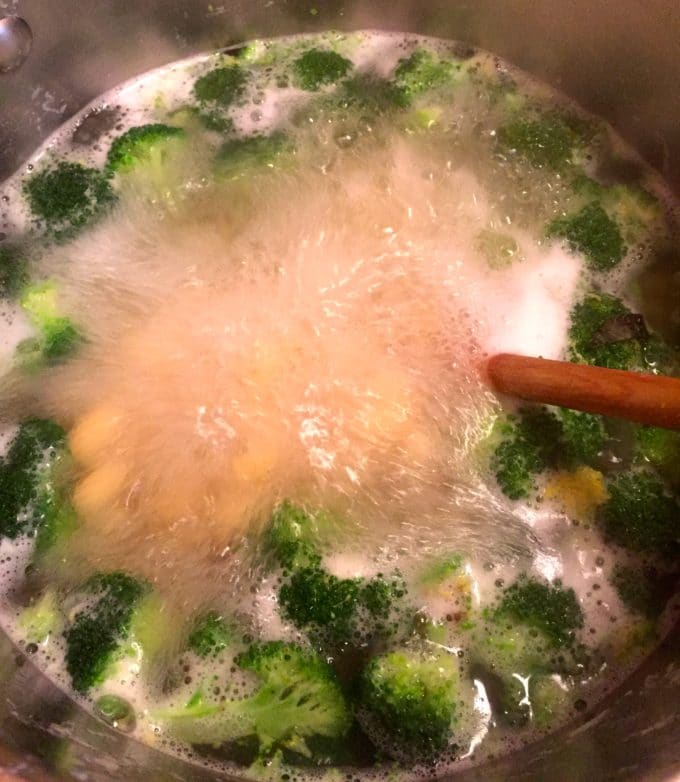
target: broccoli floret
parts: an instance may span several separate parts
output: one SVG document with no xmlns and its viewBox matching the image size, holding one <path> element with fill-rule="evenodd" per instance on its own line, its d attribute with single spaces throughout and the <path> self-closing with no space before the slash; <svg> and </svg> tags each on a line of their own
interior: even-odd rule
<svg viewBox="0 0 680 782">
<path fill-rule="evenodd" d="M 674 484 L 680 484 L 680 433 L 651 426 L 641 426 L 635 428 L 635 460 L 640 463 L 653 466 L 668 480 Z"/>
<path fill-rule="evenodd" d="M 238 64 L 214 69 L 198 79 L 194 85 L 193 90 L 194 95 L 199 102 L 204 103 L 217 104 L 223 107 L 229 106 L 241 97 L 245 91 L 248 81 L 248 73 Z"/>
<path fill-rule="evenodd" d="M 22 250 L 19 247 L 3 245 L 0 249 L 0 298 L 7 298 L 11 299 L 15 298 L 28 282 L 27 264 Z"/>
<path fill-rule="evenodd" d="M 606 537 L 617 544 L 634 551 L 647 552 L 656 552 L 663 555 L 673 556 L 680 542 L 680 509 L 675 498 L 668 493 L 662 481 L 649 471 L 639 471 L 620 474 L 610 479 L 607 486 L 610 499 L 600 509 L 598 519 Z"/>
<path fill-rule="evenodd" d="M 376 635 L 390 634 L 396 625 L 401 600 L 407 592 L 402 578 L 396 573 L 389 578 L 379 575 L 369 580 L 361 578 L 340 578 L 330 574 L 319 566 L 301 568 L 293 573 L 282 585 L 279 591 L 279 604 L 284 617 L 306 633 L 314 643 L 333 648 L 354 644 L 364 643 Z"/>
<path fill-rule="evenodd" d="M 497 132 L 498 143 L 504 150 L 517 152 L 534 166 L 562 170 L 571 164 L 574 150 L 580 142 L 578 135 L 565 118 L 555 112 L 539 116 L 535 119 L 520 117 L 514 119 L 499 128 Z"/>
<path fill-rule="evenodd" d="M 557 411 L 557 415 L 562 427 L 562 436 L 561 440 L 564 446 L 562 457 L 565 463 L 570 462 L 577 464 L 591 464 L 595 462 L 607 443 L 608 437 L 603 417 L 562 408 Z"/>
<path fill-rule="evenodd" d="M 185 129 L 189 129 L 198 125 L 206 129 L 227 135 L 234 131 L 234 124 L 232 119 L 224 114 L 222 110 L 218 109 L 210 110 L 203 110 L 194 106 L 184 106 L 168 114 L 168 119 L 178 126 Z"/>
<path fill-rule="evenodd" d="M 240 700 L 204 701 L 202 697 L 194 698 L 185 708 L 164 710 L 157 715 L 172 734 L 189 743 L 215 746 L 252 736 L 257 737 L 261 752 L 266 753 L 280 747 L 299 746 L 314 737 L 340 738 L 346 734 L 351 724 L 351 715 L 339 685 L 330 666 L 313 652 L 295 645 L 276 641 L 254 646 L 236 657 L 235 662 L 242 670 L 251 672 L 258 678 L 258 687 L 253 694 Z"/>
<path fill-rule="evenodd" d="M 504 590 L 501 600 L 496 610 L 496 617 L 509 619 L 540 632 L 545 638 L 547 643 L 556 648 L 573 643 L 576 630 L 583 626 L 583 614 L 573 589 L 564 587 L 561 582 L 547 583 L 522 575 L 514 583 Z"/>
<path fill-rule="evenodd" d="M 321 553 L 318 543 L 319 530 L 331 524 L 331 516 L 322 510 L 312 513 L 286 500 L 275 511 L 265 535 L 265 545 L 283 571 L 284 576 L 278 595 L 278 602 L 283 616 L 308 634 L 314 642 L 332 646 L 342 645 L 356 641 L 359 636 L 369 637 L 378 632 L 388 632 L 392 612 L 398 610 L 398 603 L 406 592 L 403 580 L 396 572 L 389 579 L 380 574 L 371 579 L 357 578 L 340 578 L 329 573 L 323 568 Z M 358 632 L 361 625 L 363 633 Z"/>
<path fill-rule="evenodd" d="M 398 63 L 394 73 L 394 82 L 399 92 L 401 105 L 408 106 L 418 95 L 450 82 L 459 66 L 452 61 L 442 59 L 426 49 L 417 49 L 409 56 L 401 59 Z"/>
<path fill-rule="evenodd" d="M 234 639 L 234 628 L 217 612 L 212 611 L 199 618 L 188 638 L 187 647 L 202 657 L 216 656 L 222 651 L 231 645 Z"/>
<path fill-rule="evenodd" d="M 301 628 L 316 631 L 320 631 L 334 638 L 351 638 L 359 605 L 362 584 L 361 579 L 343 579 L 330 574 L 318 567 L 307 567 L 294 572 L 289 581 L 283 584 L 279 592 L 279 603 L 285 617 Z"/>
<path fill-rule="evenodd" d="M 141 163 L 145 163 L 159 157 L 163 158 L 169 141 L 184 137 L 185 132 L 180 128 L 157 123 L 134 127 L 115 139 L 112 143 L 107 156 L 107 169 L 112 172 L 117 173 L 128 171 Z"/>
<path fill-rule="evenodd" d="M 366 723 L 371 736 L 385 752 L 399 759 L 427 761 L 445 748 L 452 737 L 456 721 L 459 696 L 459 666 L 455 656 L 448 653 L 429 653 L 407 650 L 398 650 L 376 657 L 370 661 L 362 675 L 359 711 L 359 718 Z"/>
<path fill-rule="evenodd" d="M 472 648 L 473 672 L 483 680 L 494 711 L 508 724 L 514 727 L 522 727 L 535 720 L 539 711 L 543 715 L 547 710 L 540 696 L 542 682 L 558 672 L 564 673 L 569 671 L 572 663 L 562 649 L 558 652 L 544 634 L 534 627 L 512 621 L 506 616 L 492 612 L 489 624 L 483 626 L 483 635 Z"/>
<path fill-rule="evenodd" d="M 59 306 L 57 286 L 53 281 L 28 285 L 21 294 L 20 304 L 32 325 L 38 332 L 38 336 L 24 340 L 17 348 L 19 363 L 25 370 L 36 370 L 45 364 L 49 365 L 60 362 L 72 354 L 82 342 L 84 338 L 79 328 L 68 316 L 63 314 Z"/>
<path fill-rule="evenodd" d="M 533 476 L 554 465 L 557 460 L 560 446 L 561 426 L 555 415 L 541 407 L 528 407 L 522 409 L 519 416 L 509 416 L 499 421 L 495 428 L 494 437 L 499 436 L 503 438 L 491 456 L 491 468 L 504 494 L 514 500 L 528 497 L 535 487 Z"/>
<path fill-rule="evenodd" d="M 618 265 L 628 251 L 618 224 L 606 212 L 598 202 L 591 202 L 575 213 L 557 218 L 549 223 L 546 230 L 547 237 L 565 239 L 571 251 L 583 254 L 593 271 L 606 272 Z"/>
<path fill-rule="evenodd" d="M 344 81 L 338 89 L 338 102 L 345 107 L 352 107 L 358 109 L 363 113 L 382 115 L 394 110 L 404 108 L 405 104 L 403 91 L 394 83 L 371 74 L 359 74 Z"/>
<path fill-rule="evenodd" d="M 312 49 L 307 51 L 293 62 L 293 81 L 296 87 L 308 91 L 315 91 L 325 85 L 334 84 L 347 75 L 352 67 L 351 61 L 335 52 L 318 49 Z"/>
<path fill-rule="evenodd" d="M 313 514 L 287 500 L 278 506 L 273 515 L 266 533 L 266 544 L 280 566 L 289 571 L 295 571 L 305 567 L 315 567 L 320 565 L 321 558 L 318 546 L 319 526 L 320 519 L 319 514 Z"/>
<path fill-rule="evenodd" d="M 596 462 L 608 439 L 603 417 L 562 409 L 552 412 L 543 406 L 521 408 L 518 415 L 510 415 L 500 419 L 495 426 L 492 435 L 492 441 L 500 440 L 491 457 L 491 468 L 503 493 L 514 500 L 528 497 L 535 488 L 534 476 L 546 470 L 559 468 L 570 469 L 576 466 Z"/>
<path fill-rule="evenodd" d="M 571 309 L 570 319 L 568 356 L 570 360 L 616 369 L 636 369 L 645 367 L 645 346 L 649 340 L 649 335 L 642 317 L 631 312 L 619 299 L 607 294 L 589 293 Z"/>
<path fill-rule="evenodd" d="M 658 200 L 644 188 L 633 185 L 603 185 L 581 173 L 572 180 L 572 186 L 575 193 L 591 201 L 597 201 L 615 222 L 620 226 L 626 241 L 635 243 L 645 238 L 653 227 L 657 226 L 662 219 L 663 213 Z"/>
<path fill-rule="evenodd" d="M 18 619 L 18 625 L 23 632 L 26 643 L 43 643 L 49 636 L 58 632 L 63 622 L 56 593 L 52 589 L 48 589 L 37 599 L 33 603 L 23 610 Z"/>
<path fill-rule="evenodd" d="M 632 611 L 651 619 L 658 617 L 663 610 L 667 602 L 674 593 L 678 580 L 678 573 L 663 573 L 650 566 L 643 566 L 633 567 L 617 564 L 611 576 L 611 582 L 623 603 Z"/>
<path fill-rule="evenodd" d="M 120 654 L 125 641 L 129 636 L 134 611 L 148 590 L 148 586 L 121 571 L 94 575 L 82 588 L 85 605 L 76 615 L 64 633 L 67 647 L 65 656 L 66 667 L 76 691 L 83 693 L 104 681 Z"/>
<path fill-rule="evenodd" d="M 244 138 L 236 138 L 227 140 L 222 146 L 218 153 L 216 158 L 219 174 L 231 178 L 251 175 L 255 169 L 272 169 L 289 160 L 294 150 L 292 143 L 283 133 L 275 133 L 269 136 L 256 135 Z"/>
<path fill-rule="evenodd" d="M 24 191 L 31 211 L 38 220 L 43 221 L 48 234 L 58 241 L 66 240 L 74 235 L 94 218 L 100 216 L 115 200 L 115 195 L 105 174 L 97 169 L 89 168 L 77 163 L 61 161 L 34 174 L 27 179 L 24 185 Z"/>
<path fill-rule="evenodd" d="M 59 480 L 61 468 L 67 459 L 65 432 L 55 423 L 45 420 L 31 419 L 21 425 L 18 432 L 11 442 L 5 457 L 0 460 L 0 535 L 13 539 L 23 534 L 32 534 L 44 524 L 50 523 L 53 516 L 59 513 L 63 499 Z"/>
<path fill-rule="evenodd" d="M 555 705 L 547 696 L 552 692 L 552 686 L 548 681 L 551 677 L 574 672 L 580 668 L 581 649 L 575 643 L 575 631 L 583 626 L 583 615 L 573 590 L 564 588 L 558 581 L 552 585 L 523 575 L 504 591 L 497 607 L 486 612 L 487 620 L 471 651 L 474 666 L 478 667 L 494 709 L 507 723 L 517 727 L 549 717 Z"/>
</svg>

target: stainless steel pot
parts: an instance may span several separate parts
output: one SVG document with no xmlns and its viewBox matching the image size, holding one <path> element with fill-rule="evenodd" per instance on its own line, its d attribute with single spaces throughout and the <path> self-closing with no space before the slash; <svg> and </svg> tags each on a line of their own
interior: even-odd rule
<svg viewBox="0 0 680 782">
<path fill-rule="evenodd" d="M 680 193 L 680 2 L 674 0 L 476 0 L 211 0 L 35 0 L 0 0 L 0 13 L 25 17 L 34 35 L 32 51 L 19 69 L 0 75 L 0 178 L 12 172 L 53 129 L 100 93 L 128 77 L 177 58 L 251 38 L 322 29 L 377 28 L 418 32 L 457 39 L 492 50 L 566 91 L 587 108 L 609 119 Z M 648 781 L 680 779 L 680 626 L 646 664 L 594 711 L 585 712 L 581 722 L 513 754 L 455 776 L 457 782 L 531 780 L 557 782 L 620 780 Z M 209 780 L 216 776 L 131 741 L 88 716 L 58 690 L 5 639 L 0 637 L 0 769 L 0 780 L 15 774 L 23 779 L 134 780 Z"/>
</svg>

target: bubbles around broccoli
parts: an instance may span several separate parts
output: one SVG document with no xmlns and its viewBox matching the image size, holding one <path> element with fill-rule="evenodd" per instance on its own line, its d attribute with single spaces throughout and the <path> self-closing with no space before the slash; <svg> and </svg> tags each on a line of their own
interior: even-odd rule
<svg viewBox="0 0 680 782">
<path fill-rule="evenodd" d="M 334 84 L 346 76 L 352 67 L 351 61 L 336 52 L 319 49 L 310 49 L 295 60 L 293 64 L 293 83 L 301 89 L 308 91 L 315 91 L 326 85 Z"/>
<path fill-rule="evenodd" d="M 71 238 L 93 220 L 103 214 L 117 199 L 105 174 L 99 170 L 68 161 L 59 161 L 30 176 L 24 183 L 24 191 L 33 216 L 44 225 L 47 235 L 58 241 L 63 241 Z"/>
<path fill-rule="evenodd" d="M 247 71 L 235 64 L 214 69 L 199 78 L 195 83 L 193 89 L 194 96 L 200 103 L 217 105 L 225 108 L 236 102 L 245 92 L 249 79 Z"/>
</svg>

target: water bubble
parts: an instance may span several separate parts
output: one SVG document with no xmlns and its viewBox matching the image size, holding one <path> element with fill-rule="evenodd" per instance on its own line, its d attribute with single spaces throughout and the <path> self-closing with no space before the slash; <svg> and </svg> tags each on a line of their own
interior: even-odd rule
<svg viewBox="0 0 680 782">
<path fill-rule="evenodd" d="M 16 69 L 25 61 L 31 49 L 33 38 L 32 31 L 25 20 L 17 16 L 6 16 L 0 20 L 0 72 L 8 72 Z"/>
</svg>

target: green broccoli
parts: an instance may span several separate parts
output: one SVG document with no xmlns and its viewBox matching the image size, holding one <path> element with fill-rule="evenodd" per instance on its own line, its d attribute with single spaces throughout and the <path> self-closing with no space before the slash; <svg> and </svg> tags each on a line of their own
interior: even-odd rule
<svg viewBox="0 0 680 782">
<path fill-rule="evenodd" d="M 651 426 L 640 426 L 635 428 L 635 450 L 634 457 L 636 462 L 656 468 L 662 476 L 674 485 L 680 485 L 680 433 Z"/>
<path fill-rule="evenodd" d="M 555 581 L 552 585 L 529 577 L 523 574 L 511 585 L 504 590 L 501 600 L 495 611 L 496 618 L 507 619 L 538 631 L 550 646 L 557 648 L 572 644 L 575 637 L 575 631 L 583 626 L 583 614 L 573 589 L 563 587 L 560 581 Z"/>
<path fill-rule="evenodd" d="M 45 365 L 59 363 L 75 352 L 84 339 L 82 332 L 69 316 L 62 314 L 58 300 L 58 289 L 53 281 L 29 284 L 23 291 L 20 298 L 20 304 L 31 324 L 38 332 L 37 336 L 22 341 L 17 348 L 17 355 L 20 365 L 25 369 L 30 371 L 38 369 Z"/>
<path fill-rule="evenodd" d="M 335 52 L 318 49 L 310 49 L 304 53 L 293 62 L 293 82 L 296 87 L 308 91 L 315 91 L 325 85 L 333 84 L 345 77 L 352 67 L 352 62 Z"/>
<path fill-rule="evenodd" d="M 667 602 L 674 594 L 678 581 L 677 573 L 664 573 L 651 566 L 646 565 L 634 567 L 617 564 L 612 573 L 610 580 L 625 606 L 635 613 L 640 614 L 650 619 L 655 619 L 661 614 Z"/>
<path fill-rule="evenodd" d="M 533 476 L 555 465 L 559 455 L 561 427 L 555 415 L 541 407 L 529 407 L 521 409 L 519 416 L 508 416 L 500 419 L 494 428 L 493 438 L 502 437 L 491 457 L 491 468 L 501 489 L 505 495 L 514 500 L 528 497 L 535 488 Z"/>
<path fill-rule="evenodd" d="M 77 528 L 79 523 L 77 514 L 65 492 L 61 492 L 51 509 L 52 512 L 45 513 L 37 530 L 33 558 L 36 563 L 41 561 L 60 544 L 67 540 Z"/>
<path fill-rule="evenodd" d="M 361 112 L 363 117 L 367 114 L 380 116 L 405 107 L 404 95 L 401 89 L 394 83 L 371 74 L 362 73 L 347 79 L 339 86 L 336 100 L 332 107 L 336 107 L 353 108 Z"/>
<path fill-rule="evenodd" d="M 556 413 L 562 428 L 561 442 L 563 449 L 561 456 L 565 466 L 569 463 L 574 465 L 581 464 L 592 464 L 596 462 L 599 456 L 604 449 L 609 438 L 605 424 L 605 419 L 601 416 L 583 413 L 561 407 Z"/>
<path fill-rule="evenodd" d="M 592 201 L 575 213 L 554 219 L 547 226 L 546 233 L 549 238 L 564 239 L 572 251 L 583 254 L 592 269 L 599 272 L 609 271 L 619 264 L 626 254 L 627 250 L 621 231 L 616 221 L 611 218 L 598 202 Z"/>
<path fill-rule="evenodd" d="M 362 583 L 361 579 L 343 579 L 330 574 L 319 567 L 304 567 L 294 572 L 290 578 L 284 582 L 279 591 L 279 604 L 284 617 L 300 628 L 313 633 L 321 633 L 332 638 L 351 639 L 354 633 L 356 616 L 359 608 Z"/>
<path fill-rule="evenodd" d="M 254 169 L 272 169 L 290 161 L 294 148 L 289 139 L 282 133 L 274 133 L 269 136 L 255 135 L 243 138 L 234 138 L 226 141 L 217 154 L 217 170 L 220 175 L 230 178 L 234 178 L 251 175 Z"/>
<path fill-rule="evenodd" d="M 645 347 L 649 341 L 649 334 L 642 317 L 633 313 L 618 299 L 611 295 L 591 292 L 575 305 L 570 314 L 568 357 L 573 361 L 616 369 L 640 369 L 646 366 Z"/>
<path fill-rule="evenodd" d="M 123 654 L 126 640 L 129 636 L 134 612 L 148 591 L 148 587 L 126 573 L 120 572 L 95 574 L 82 587 L 83 606 L 77 613 L 64 632 L 66 643 L 66 667 L 75 690 L 84 693 L 105 681 L 116 662 Z"/>
<path fill-rule="evenodd" d="M 539 115 L 534 119 L 527 117 L 516 117 L 497 130 L 497 140 L 501 149 L 518 153 L 536 167 L 545 167 L 559 171 L 563 170 L 571 164 L 574 151 L 582 141 L 572 125 L 566 118 L 555 112 Z"/>
<path fill-rule="evenodd" d="M 210 611 L 198 619 L 188 638 L 187 647 L 201 657 L 214 657 L 233 643 L 234 637 L 234 629 L 218 612 Z"/>
<path fill-rule="evenodd" d="M 233 120 L 218 109 L 212 110 L 203 110 L 194 106 L 184 106 L 168 114 L 168 119 L 181 128 L 188 129 L 198 124 L 207 130 L 221 133 L 226 135 L 234 132 L 234 125 Z"/>
<path fill-rule="evenodd" d="M 609 499 L 599 510 L 598 521 L 606 537 L 618 545 L 638 552 L 656 552 L 662 555 L 672 556 L 677 553 L 680 542 L 680 511 L 677 500 L 669 494 L 661 480 L 649 471 L 642 471 L 622 473 L 610 479 L 607 485 Z"/>
<path fill-rule="evenodd" d="M 4 245 L 0 247 L 0 298 L 5 298 L 12 299 L 16 297 L 28 282 L 28 277 L 26 260 L 22 248 L 16 246 Z"/>
<path fill-rule="evenodd" d="M 603 185 L 582 173 L 572 179 L 572 188 L 577 195 L 589 201 L 597 201 L 623 232 L 625 241 L 633 243 L 639 242 L 648 236 L 651 229 L 662 221 L 663 214 L 659 200 L 642 187 L 634 185 Z"/>
<path fill-rule="evenodd" d="M 195 83 L 193 89 L 194 96 L 200 103 L 216 104 L 223 107 L 228 107 L 240 98 L 245 91 L 249 79 L 247 71 L 240 66 L 235 64 L 214 69 L 198 79 Z"/>
<path fill-rule="evenodd" d="M 63 471 L 68 462 L 65 432 L 56 424 L 48 420 L 31 419 L 24 422 L 11 442 L 4 458 L 0 459 L 0 535 L 13 539 L 25 534 L 35 534 L 42 525 L 53 523 L 53 518 L 61 512 L 64 500 L 61 482 Z"/>
<path fill-rule="evenodd" d="M 460 66 L 453 61 L 442 59 L 433 53 L 425 49 L 416 49 L 412 54 L 398 62 L 394 74 L 394 82 L 397 88 L 401 105 L 406 106 L 410 105 L 417 96 L 442 85 L 452 82 L 454 75 Z"/>
<path fill-rule="evenodd" d="M 264 537 L 265 546 L 277 564 L 283 568 L 283 577 L 278 596 L 280 609 L 283 616 L 305 632 L 318 644 L 334 646 L 355 642 L 360 634 L 359 628 L 364 627 L 363 637 L 390 631 L 392 612 L 398 610 L 398 602 L 406 593 L 403 580 L 397 572 L 388 578 L 380 574 L 371 579 L 357 578 L 339 578 L 327 572 L 322 566 L 321 550 L 318 543 L 320 530 L 328 528 L 332 517 L 324 511 L 310 512 L 286 500 L 275 510 Z"/>
<path fill-rule="evenodd" d="M 324 521 L 323 516 L 317 513 L 313 514 L 285 499 L 276 509 L 271 519 L 265 535 L 266 546 L 272 553 L 278 564 L 288 571 L 295 571 L 305 567 L 316 567 L 320 565 L 321 559 L 318 543 L 320 523 L 322 526 Z"/>
<path fill-rule="evenodd" d="M 217 746 L 247 737 L 257 737 L 262 754 L 290 746 L 297 748 L 313 737 L 342 738 L 349 729 L 352 717 L 331 667 L 313 652 L 295 645 L 276 641 L 253 646 L 235 658 L 235 665 L 255 675 L 259 685 L 253 694 L 239 700 L 206 701 L 201 697 L 195 697 L 183 708 L 172 708 L 161 711 L 156 716 L 176 738 L 189 743 Z"/>
<path fill-rule="evenodd" d="M 485 682 L 492 705 L 506 723 L 519 727 L 531 722 L 545 721 L 555 716 L 554 712 L 567 708 L 566 701 L 555 688 L 554 677 L 578 671 L 582 653 L 576 642 L 575 631 L 583 627 L 583 614 L 573 590 L 564 588 L 558 581 L 551 585 L 523 574 L 504 591 L 497 607 L 486 612 L 487 621 L 475 639 L 471 653 L 474 665 Z"/>
<path fill-rule="evenodd" d="M 491 437 L 492 441 L 497 443 L 491 457 L 491 468 L 503 493 L 513 500 L 527 498 L 535 488 L 534 476 L 550 469 L 571 469 L 579 465 L 596 463 L 609 438 L 603 417 L 558 408 L 553 412 L 542 406 L 520 408 L 518 415 L 509 415 L 501 418 L 494 427 Z"/>
<path fill-rule="evenodd" d="M 464 560 L 462 556 L 458 554 L 454 554 L 436 560 L 428 564 L 420 573 L 418 577 L 419 584 L 426 587 L 437 585 L 443 583 L 453 576 L 463 572 Z"/>
<path fill-rule="evenodd" d="M 59 603 L 54 589 L 48 589 L 20 613 L 18 624 L 24 634 L 24 638 L 27 643 L 43 643 L 49 636 L 59 632 L 63 619 L 59 610 Z"/>
<path fill-rule="evenodd" d="M 43 224 L 48 235 L 61 242 L 72 237 L 86 225 L 104 213 L 115 201 L 115 195 L 105 174 L 97 169 L 88 168 L 78 163 L 60 161 L 30 176 L 24 183 L 24 192 L 33 216 Z"/>
<path fill-rule="evenodd" d="M 141 163 L 146 163 L 158 159 L 163 160 L 169 143 L 185 136 L 184 129 L 157 123 L 134 127 L 114 139 L 110 147 L 107 158 L 107 170 L 113 173 L 123 173 L 132 169 Z"/>
<path fill-rule="evenodd" d="M 372 738 L 379 743 L 384 751 L 400 760 L 427 761 L 446 748 L 452 738 L 456 722 L 458 703 L 460 699 L 459 666 L 456 656 L 450 653 L 413 651 L 404 649 L 390 652 L 372 659 L 362 673 L 359 707 L 359 719 L 366 724 Z"/>
</svg>

